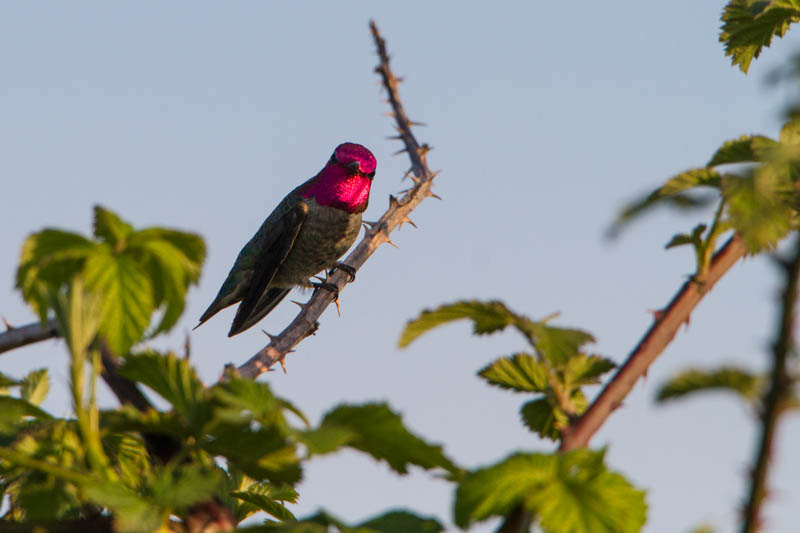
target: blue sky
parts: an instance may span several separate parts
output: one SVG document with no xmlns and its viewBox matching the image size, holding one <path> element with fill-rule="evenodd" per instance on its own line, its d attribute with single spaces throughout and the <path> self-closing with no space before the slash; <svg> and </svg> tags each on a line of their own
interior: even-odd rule
<svg viewBox="0 0 800 533">
<path fill-rule="evenodd" d="M 366 23 L 375 17 L 388 42 L 409 116 L 429 125 L 416 130 L 420 140 L 432 144 L 431 167 L 443 170 L 434 188 L 444 201 L 426 200 L 412 216 L 420 229 L 405 227 L 392 238 L 400 248 L 381 247 L 342 295 L 343 317 L 328 309 L 318 332 L 287 359 L 289 373 L 262 377 L 316 420 L 334 403 L 387 400 L 414 430 L 438 443 L 464 467 L 484 466 L 520 449 L 550 450 L 522 428 L 517 412 L 524 399 L 483 385 L 474 373 L 494 358 L 521 349 L 524 341 L 510 333 L 490 338 L 471 338 L 468 325 L 455 325 L 430 334 L 402 352 L 395 347 L 402 325 L 423 308 L 463 298 L 498 299 L 535 318 L 562 311 L 558 324 L 585 328 L 597 336 L 596 351 L 621 362 L 651 322 L 649 311 L 663 306 L 692 270 L 691 251 L 662 249 L 673 233 L 692 229 L 697 219 L 657 212 L 611 243 L 602 236 L 621 204 L 678 171 L 703 164 L 722 141 L 748 132 L 776 136 L 787 94 L 763 81 L 800 46 L 796 28 L 755 62 L 748 77 L 731 67 L 717 38 L 722 2 L 661 2 L 471 4 L 450 2 L 30 3 L 0 3 L 0 177 L 0 254 L 0 313 L 17 325 L 35 318 L 12 287 L 19 247 L 28 233 L 48 225 L 89 232 L 92 205 L 100 203 L 138 225 L 165 225 L 198 231 L 210 249 L 200 286 L 190 293 L 186 314 L 173 333 L 153 345 L 178 347 L 216 292 L 239 250 L 285 193 L 320 169 L 337 143 L 354 140 L 372 149 L 379 163 L 366 220 L 380 217 L 409 163 L 385 137 L 394 133 L 373 68 L 377 64 Z M 757 431 L 744 407 L 727 397 L 713 395 L 670 407 L 656 407 L 652 400 L 659 383 L 682 367 L 733 362 L 764 369 L 775 324 L 776 272 L 763 257 L 737 264 L 693 314 L 691 321 L 592 442 L 609 446 L 609 463 L 649 492 L 648 533 L 685 531 L 704 519 L 727 531 L 736 524 Z M 295 511 L 302 515 L 322 506 L 352 521 L 391 507 L 403 506 L 450 521 L 453 487 L 421 471 L 400 478 L 368 458 L 347 452 L 310 463 Z M 257 327 L 230 340 L 225 336 L 234 312 L 228 309 L 191 334 L 194 361 L 205 381 L 216 380 L 226 362 L 242 363 L 267 341 Z M 796 529 L 800 459 L 789 450 L 800 438 L 797 417 L 781 424 L 766 516 L 770 531 L 788 533 Z M 14 375 L 45 365 L 53 371 L 53 391 L 46 407 L 67 415 L 65 349 L 53 340 L 1 356 L 0 370 Z M 270 332 L 280 331 L 297 310 L 285 303 L 259 325 Z"/>
</svg>

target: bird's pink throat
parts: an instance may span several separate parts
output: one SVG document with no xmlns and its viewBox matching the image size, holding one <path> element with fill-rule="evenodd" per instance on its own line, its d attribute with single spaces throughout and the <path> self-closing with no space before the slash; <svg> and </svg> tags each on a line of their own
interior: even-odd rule
<svg viewBox="0 0 800 533">
<path fill-rule="evenodd" d="M 349 175 L 344 168 L 328 164 L 302 192 L 304 198 L 314 197 L 318 204 L 343 209 L 350 213 L 355 213 L 365 210 L 368 201 L 371 183 L 371 178 L 359 175 Z"/>
</svg>

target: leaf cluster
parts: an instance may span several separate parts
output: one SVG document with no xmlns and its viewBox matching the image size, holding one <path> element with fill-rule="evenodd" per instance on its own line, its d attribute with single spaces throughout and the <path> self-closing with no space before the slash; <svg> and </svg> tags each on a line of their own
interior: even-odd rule
<svg viewBox="0 0 800 533">
<path fill-rule="evenodd" d="M 189 286 L 198 282 L 206 251 L 202 238 L 196 234 L 158 227 L 136 229 L 109 210 L 97 205 L 94 209 L 93 238 L 57 229 L 45 229 L 29 236 L 24 242 L 15 284 L 43 322 L 47 321 L 50 313 L 54 311 L 56 296 L 68 289 L 77 277 L 81 279 L 87 291 L 103 296 L 99 331 L 117 354 L 125 354 L 133 345 L 141 340 L 169 330 L 175 325 L 185 306 L 185 296 Z M 160 319 L 148 330 L 156 311 L 160 311 Z"/>
<path fill-rule="evenodd" d="M 564 454 L 517 453 L 491 466 L 472 471 L 460 480 L 456 494 L 454 514 L 456 524 L 464 528 L 493 516 L 506 516 L 521 506 L 534 517 L 545 532 L 638 532 L 645 520 L 646 508 L 643 492 L 636 489 L 622 476 L 606 469 L 603 451 L 578 450 Z M 598 383 L 601 377 L 616 366 L 611 360 L 585 351 L 583 346 L 594 341 L 592 335 L 582 330 L 551 326 L 547 320 L 535 321 L 512 311 L 501 302 L 460 301 L 425 311 L 407 324 L 398 343 L 403 348 L 424 333 L 444 324 L 459 320 L 471 320 L 475 334 L 490 334 L 511 327 L 524 337 L 531 350 L 496 359 L 477 373 L 492 386 L 535 396 L 521 407 L 520 413 L 524 425 L 542 438 L 558 440 L 573 420 L 584 412 L 588 404 L 582 387 Z"/>
</svg>

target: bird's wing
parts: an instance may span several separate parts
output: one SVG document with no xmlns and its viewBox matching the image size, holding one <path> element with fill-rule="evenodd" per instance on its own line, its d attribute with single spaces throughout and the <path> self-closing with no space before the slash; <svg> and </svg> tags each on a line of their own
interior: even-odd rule
<svg viewBox="0 0 800 533">
<path fill-rule="evenodd" d="M 248 319 L 256 315 L 260 314 L 261 308 L 271 303 L 263 297 L 271 281 L 280 267 L 284 262 L 295 241 L 306 218 L 308 211 L 308 207 L 304 202 L 300 202 L 294 207 L 288 211 L 273 224 L 265 236 L 260 253 L 256 260 L 254 272 L 245 292 L 234 319 L 228 336 L 233 336 L 256 323 Z"/>
</svg>

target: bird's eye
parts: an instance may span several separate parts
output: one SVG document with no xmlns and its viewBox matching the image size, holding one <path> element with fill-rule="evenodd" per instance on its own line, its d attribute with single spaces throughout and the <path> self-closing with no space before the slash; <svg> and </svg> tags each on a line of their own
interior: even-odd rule
<svg viewBox="0 0 800 533">
<path fill-rule="evenodd" d="M 368 179 L 373 179 L 375 175 L 375 171 L 374 170 L 368 174 L 366 175 L 370 178 Z"/>
<path fill-rule="evenodd" d="M 334 152 L 331 157 L 330 161 L 333 163 L 339 162 L 338 161 L 336 157 L 336 153 Z"/>
</svg>

